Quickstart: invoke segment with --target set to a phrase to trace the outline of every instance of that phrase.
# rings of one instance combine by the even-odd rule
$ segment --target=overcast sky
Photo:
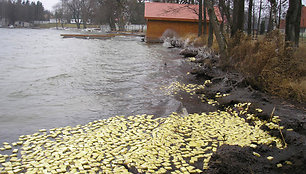
[[[61,0],[40,0],[38,1],[42,2],[43,5],[46,10],[51,10],[52,12],[53,8],[52,7],[58,2]]]
[[[60,1],[61,0],[40,0],[38,1],[42,2],[45,8],[45,9],[50,10],[52,11],[53,9],[52,8],[56,3]],[[306,0],[302,0],[303,5],[306,5]]]

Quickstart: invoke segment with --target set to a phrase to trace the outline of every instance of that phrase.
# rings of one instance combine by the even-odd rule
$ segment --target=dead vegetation
[[[184,40],[186,45],[190,45],[196,47],[202,47],[206,45],[208,45],[208,35],[203,35],[200,37],[199,37],[195,34],[189,33],[191,34],[188,34],[183,37],[182,36],[182,40]],[[216,51],[217,53],[219,49],[218,46],[217,42],[213,42],[212,49]],[[214,41],[216,40],[215,35],[213,39]]]
[[[228,45],[227,49],[228,59],[221,61],[221,67],[226,70],[234,70],[243,74],[247,80],[247,81],[253,88],[258,89],[283,98],[305,103],[306,99],[306,42],[300,41],[300,48],[287,48],[285,51],[285,43],[284,35],[278,31],[274,31],[264,36],[259,36],[258,40],[253,39],[253,38],[242,33],[235,34],[237,35],[231,38],[227,36]],[[189,34],[181,38],[185,45],[197,48],[207,46],[208,35],[198,37],[194,34]],[[217,42],[214,41],[211,49],[216,53],[219,51]]]
[[[245,75],[251,85],[275,95],[288,99],[293,99],[300,102],[306,102],[306,64],[305,60],[306,54],[306,45],[303,44],[297,49],[290,48],[286,50],[284,48],[285,43],[283,35],[277,31],[275,31],[258,40],[254,40],[250,37],[240,33],[235,37],[229,40],[228,51],[230,57],[228,62],[225,62],[224,66],[232,67]]]

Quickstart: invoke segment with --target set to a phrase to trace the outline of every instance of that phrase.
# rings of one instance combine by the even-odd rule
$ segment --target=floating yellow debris
[[[271,161],[272,160],[275,158],[271,156],[268,156],[267,159]]]
[[[167,95],[175,95],[180,93],[178,92],[183,92],[187,93],[191,96],[192,96],[196,95],[197,91],[203,90],[207,84],[211,84],[211,82],[210,80],[206,80],[203,85],[193,84],[185,84],[178,82],[174,82],[170,85],[166,87],[162,87],[161,89],[165,91]],[[213,106],[218,105],[219,105],[218,101],[208,98],[203,94],[196,96],[203,102],[205,102]],[[217,93],[215,97],[216,98],[224,97],[229,95],[230,94],[225,94]]]
[[[255,152],[253,152],[253,156],[254,155],[258,157],[262,157],[261,156],[259,153]]]
[[[39,132],[46,132],[48,130],[44,129],[40,129]]]
[[[9,145],[5,145],[3,146],[5,150],[9,150],[13,148]]]
[[[288,165],[292,165],[292,162],[290,161],[286,161],[284,162]]]
[[[191,57],[190,59],[189,57],[189,61],[192,62],[196,61],[196,58],[195,57]]]
[[[277,166],[279,168],[281,168],[283,165],[280,163],[278,163]]]
[[[263,110],[259,108],[257,108],[256,111],[260,113],[264,111]]]
[[[126,117],[120,116],[113,117],[105,120],[98,120],[83,126],[79,125],[75,127],[55,128],[48,133],[44,130],[31,135],[21,136],[20,141],[15,143],[23,146],[19,149],[12,150],[13,156],[4,155],[0,156],[0,166],[4,167],[0,172],[18,171],[22,171],[26,173],[57,173],[61,172],[76,173],[97,173],[97,171],[102,171],[106,173],[128,173],[128,171],[124,166],[132,167],[136,169],[138,173],[164,173],[172,171],[176,171],[180,173],[200,173],[209,168],[209,162],[213,154],[223,144],[243,146],[255,146],[255,144],[265,144],[269,145],[275,142],[276,146],[281,148],[282,144],[280,139],[271,136],[260,128],[265,123],[260,121],[254,122],[254,126],[247,123],[244,118],[239,117],[239,112],[219,111],[207,113],[195,114],[190,114],[183,117],[174,112],[170,117],[154,119],[152,115],[139,115]],[[240,111],[245,112],[249,105],[249,103],[236,105],[238,107],[245,108]],[[197,167],[199,163],[204,165],[200,169]],[[16,156],[20,150],[21,157]],[[8,148],[9,144],[5,144],[4,147]],[[254,151],[255,156],[260,155]]]

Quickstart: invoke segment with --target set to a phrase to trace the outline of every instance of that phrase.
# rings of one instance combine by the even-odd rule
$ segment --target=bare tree
[[[95,1],[93,0],[81,0],[81,14],[83,23],[83,27],[86,28],[87,28],[87,24],[93,13],[93,8],[95,4]]]
[[[204,17],[203,15],[204,20],[203,27],[203,34],[206,35],[207,29],[207,15],[206,17],[207,10],[205,9],[207,9],[205,1],[207,0],[203,0],[203,13]]]
[[[64,24],[63,20],[64,22],[64,11],[62,2],[58,2],[54,7],[53,5],[54,12],[55,10],[55,15],[54,15],[56,19],[56,28],[58,28],[58,23],[60,23],[63,29],[64,27],[63,23]]]
[[[199,0],[199,7],[198,20],[199,20],[198,25],[198,36],[201,36],[202,34],[202,19],[203,21],[202,17],[203,9],[202,11],[203,7],[202,4],[202,0]],[[204,22],[206,22],[205,20]]]
[[[225,14],[223,9],[222,9],[224,6],[224,0],[219,0],[218,6],[221,14],[222,22],[221,20],[221,25],[220,25],[222,32],[224,29],[224,20]]]
[[[300,24],[301,18],[301,12],[302,4],[301,0],[289,0],[289,6],[286,17],[286,26],[285,33],[286,47],[291,46],[293,46],[298,47],[299,43]]]
[[[213,25],[211,20],[209,20],[209,31],[208,38],[208,42],[207,46],[210,47],[213,45],[213,31],[214,33],[213,29]]]
[[[237,31],[243,31],[244,17],[244,0],[234,0],[233,18],[233,24],[231,30],[231,35],[233,36],[235,35]]]
[[[248,16],[248,26],[247,31],[248,35],[251,35],[252,27],[252,14],[253,4],[253,0],[249,0]]]
[[[227,46],[225,38],[222,31],[220,29],[220,25],[215,13],[213,4],[213,0],[209,1],[207,1],[209,0],[205,1],[207,8],[209,17],[215,34],[217,42],[218,42],[220,54],[222,59],[225,59],[227,56],[226,48]]]
[[[81,19],[81,12],[82,8],[81,1],[79,0],[65,0],[63,1],[65,6],[67,6],[67,10],[68,9],[71,11],[72,17],[73,18],[75,23],[76,23],[78,29],[80,29]]]
[[[260,24],[261,16],[262,4],[262,0],[260,0],[259,14],[258,19],[257,28],[256,37],[257,37],[260,31]]]

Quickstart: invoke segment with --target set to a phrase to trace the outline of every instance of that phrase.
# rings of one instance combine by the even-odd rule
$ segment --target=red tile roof
[[[179,21],[194,21],[194,22],[198,21],[198,14],[199,8],[198,10],[198,5],[186,4],[167,3],[151,2],[146,2],[145,5],[145,18],[148,19],[164,20]],[[216,15],[219,21],[222,21],[221,15],[218,7],[215,7],[215,9]],[[208,14],[207,16],[207,20],[209,20]]]

